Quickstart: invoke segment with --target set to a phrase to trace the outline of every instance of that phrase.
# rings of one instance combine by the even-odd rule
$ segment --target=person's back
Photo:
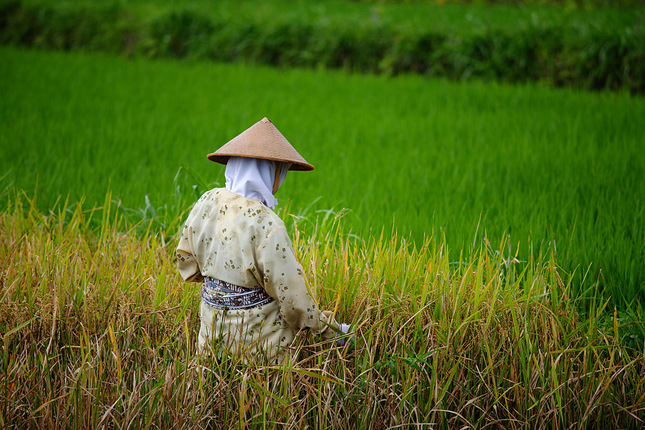
[[[272,210],[277,202],[273,196],[286,176],[286,170],[296,164],[301,170],[314,168],[298,155],[294,157],[289,151],[296,152],[265,118],[214,153],[216,160],[226,164],[227,187],[208,191],[194,205],[183,228],[177,250],[177,263],[181,276],[188,282],[202,282],[201,326],[199,340],[200,350],[206,348],[210,339],[221,339],[230,352],[254,355],[265,354],[270,358],[281,358],[284,346],[291,344],[298,330],[308,329],[326,339],[332,339],[338,330],[348,331],[348,326],[338,324],[330,312],[320,312],[307,289],[302,269],[296,258],[284,224]],[[268,128],[268,133],[278,145],[289,145],[286,151],[288,155],[281,160],[262,160],[263,151],[268,151],[273,157],[280,152],[278,148],[263,149],[260,144],[251,158],[233,156],[237,150],[248,156],[249,130],[255,144],[263,133],[257,131]],[[223,156],[219,152],[226,148],[234,153]]]

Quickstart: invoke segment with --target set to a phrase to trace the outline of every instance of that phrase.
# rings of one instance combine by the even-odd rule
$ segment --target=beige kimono
[[[275,300],[267,304],[249,309],[221,310],[201,301],[201,326],[199,336],[199,346],[201,351],[210,338],[222,338],[230,351],[237,353],[265,353],[271,358],[282,357],[281,347],[292,344],[296,331],[307,328],[326,339],[332,339],[336,333],[328,325],[339,327],[330,312],[321,312],[307,290],[301,267],[295,257],[291,242],[283,222],[275,213],[258,200],[245,198],[222,188],[208,191],[195,204],[183,228],[177,251],[177,265],[182,278],[189,282],[200,282],[205,277],[211,277],[232,284],[247,288],[262,288]]]

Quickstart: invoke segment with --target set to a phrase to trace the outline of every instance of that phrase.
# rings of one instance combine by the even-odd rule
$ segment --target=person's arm
[[[187,282],[200,282],[204,279],[201,274],[199,266],[195,258],[193,243],[193,237],[194,233],[192,228],[186,223],[183,228],[176,252],[177,260],[177,267],[182,278]]]
[[[325,339],[332,339],[336,334],[330,325],[340,330],[340,326],[335,320],[331,312],[321,312],[307,289],[301,266],[296,259],[291,242],[284,226],[279,226],[273,229],[257,249],[257,258],[258,268],[263,276],[263,285],[268,294],[278,302],[284,320],[295,330],[309,328],[314,334],[319,334]]]

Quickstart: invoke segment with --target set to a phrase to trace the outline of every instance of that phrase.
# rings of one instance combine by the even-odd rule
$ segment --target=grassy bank
[[[568,274],[559,267],[553,252],[535,255],[522,268],[507,254],[506,243],[477,242],[471,258],[463,259],[449,253],[442,237],[430,237],[418,247],[395,235],[362,242],[345,235],[342,217],[319,227],[312,235],[295,235],[295,249],[322,308],[335,310],[339,319],[355,323],[358,336],[352,349],[341,349],[319,344],[303,333],[285,365],[276,367],[225,356],[215,343],[213,355],[198,356],[195,349],[198,321],[199,292],[179,280],[172,256],[173,243],[163,244],[159,235],[133,234],[106,196],[103,209],[61,203],[48,213],[39,212],[30,200],[16,199],[0,216],[0,328],[3,338],[0,380],[0,423],[4,428],[145,427],[252,427],[383,428],[421,424],[451,427],[580,428],[641,428],[645,417],[644,351],[620,346],[625,327],[617,320],[608,326],[600,316],[610,311],[597,299],[588,319],[579,320]]]
[[[132,209],[134,217],[153,219],[173,235],[170,225],[203,191],[216,181],[223,185],[223,168],[206,160],[204,156],[264,116],[269,116],[287,137],[317,169],[309,174],[292,173],[277,197],[292,213],[313,219],[325,210],[349,208],[346,227],[364,238],[393,230],[421,244],[425,236],[444,234],[452,253],[466,252],[486,234],[495,244],[504,238],[520,260],[554,245],[561,265],[577,275],[576,293],[590,295],[596,286],[620,308],[637,308],[631,301],[645,298],[644,182],[642,137],[645,133],[645,100],[618,94],[588,94],[544,88],[429,81],[416,77],[385,78],[318,71],[286,71],[237,65],[185,64],[118,59],[93,55],[32,52],[1,48],[0,77],[0,176],[3,204],[13,188],[37,196],[39,209],[47,211],[60,197],[100,205],[108,188],[124,208]]]
[[[319,2],[309,1],[192,2],[180,5],[174,2],[95,2],[79,1],[65,2],[4,0],[0,5],[0,43],[47,49],[99,51],[151,58],[178,58],[266,64],[283,67],[338,68],[351,71],[391,75],[411,73],[457,80],[480,79],[519,83],[539,81],[555,85],[597,90],[622,90],[641,95],[645,90],[645,42],[642,8],[565,8],[553,6],[467,5],[441,5],[417,2],[406,4],[373,4],[342,1]]]

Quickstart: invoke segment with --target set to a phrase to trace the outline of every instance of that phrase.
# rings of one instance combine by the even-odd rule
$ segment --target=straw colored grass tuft
[[[357,330],[355,342],[348,348],[335,348],[301,332],[284,365],[272,366],[253,356],[246,365],[238,357],[226,355],[215,341],[211,355],[199,356],[196,350],[199,296],[198,286],[183,284],[175,270],[173,243],[164,243],[157,233],[135,234],[112,208],[108,195],[103,209],[62,204],[46,215],[34,209],[33,201],[16,198],[0,216],[0,326],[3,336],[0,382],[0,426],[7,428],[103,428],[232,428],[254,427],[321,428],[483,428],[641,428],[645,418],[645,363],[643,352],[621,346],[618,322],[611,331],[600,327],[600,316],[609,311],[599,302],[584,320],[577,313],[568,274],[560,269],[552,253],[541,254],[519,263],[504,239],[495,247],[487,239],[464,259],[452,256],[444,239],[430,236],[418,247],[395,234],[364,241],[344,232],[340,216],[306,234],[295,225],[294,244],[308,276],[309,287],[324,309],[334,309],[339,320],[353,323]]]

